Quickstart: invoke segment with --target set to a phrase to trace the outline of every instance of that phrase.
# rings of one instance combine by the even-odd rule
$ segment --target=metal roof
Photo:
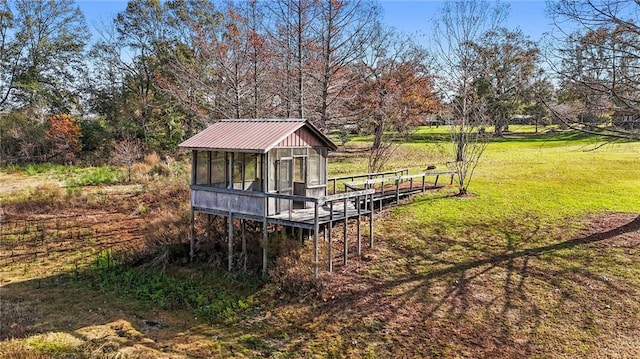
[[[282,141],[299,129],[305,126],[314,134],[328,147],[333,150],[338,149],[330,140],[308,121],[304,119],[238,119],[234,120],[220,120],[199,133],[181,143],[179,147],[187,149],[264,153],[275,147]]]

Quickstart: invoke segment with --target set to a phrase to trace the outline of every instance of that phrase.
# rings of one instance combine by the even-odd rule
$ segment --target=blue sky
[[[439,9],[444,2],[432,0],[382,0],[381,3],[384,9],[385,21],[405,33],[420,33],[427,34],[431,31],[433,19],[437,16]],[[534,41],[540,40],[544,32],[550,31],[552,27],[545,16],[546,2],[541,0],[517,0],[504,2],[510,4],[511,11],[505,26],[511,29],[519,28]]]
[[[386,23],[405,33],[411,34],[418,33],[428,35],[432,27],[431,23],[443,2],[434,0],[382,0],[381,4],[383,8]],[[505,2],[511,5],[510,15],[505,25],[510,28],[520,27],[526,35],[530,36],[532,40],[538,41],[544,32],[551,30],[551,26],[545,16],[545,1],[539,0],[514,0]],[[76,0],[91,27],[100,27],[101,22],[109,23],[116,14],[125,9],[127,1],[123,0]]]

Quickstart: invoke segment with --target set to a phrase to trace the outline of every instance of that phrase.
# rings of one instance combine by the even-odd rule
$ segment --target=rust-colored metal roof
[[[181,143],[179,147],[188,149],[244,152],[265,153],[277,146],[284,140],[301,128],[306,126],[323,143],[334,151],[337,147],[331,141],[309,122],[303,119],[239,119],[237,120],[222,120],[213,124],[201,132]]]

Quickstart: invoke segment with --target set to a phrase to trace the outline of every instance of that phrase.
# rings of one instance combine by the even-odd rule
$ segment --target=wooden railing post
[[[333,203],[334,202],[330,201],[329,209],[330,213],[329,218],[328,241],[328,246],[329,244],[328,250],[329,268],[329,272],[332,272],[333,269],[332,242],[333,218]]]
[[[357,226],[356,231],[357,231],[356,235],[357,239],[357,256],[360,257],[361,255],[361,227],[360,229],[361,223],[361,209],[362,205],[360,202],[362,197],[358,196],[356,201],[357,209]],[[366,196],[365,198],[365,205],[366,203]]]
[[[318,278],[318,247],[319,225],[319,205],[318,201],[316,201],[314,207],[314,270],[313,268],[314,274],[314,278]]]
[[[348,225],[347,227],[348,222],[347,211],[347,198],[345,197],[343,201],[343,212],[344,216],[343,233],[343,253],[344,251],[343,263],[346,267],[347,264],[348,250],[348,239],[347,234]]]

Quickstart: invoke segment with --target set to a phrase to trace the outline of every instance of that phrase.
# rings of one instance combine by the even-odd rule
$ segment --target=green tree
[[[4,45],[8,54],[11,64],[3,69],[3,89],[5,101],[1,102],[5,107],[9,104],[13,107],[27,107],[35,111],[50,110],[57,112],[67,112],[73,108],[77,108],[80,89],[79,81],[84,77],[85,65],[83,59],[84,48],[89,38],[89,32],[82,13],[72,0],[45,1],[17,0],[13,3],[16,9],[10,9],[6,4],[0,5],[0,10],[3,15],[0,23],[3,28],[13,26],[12,30],[3,32]]]
[[[475,75],[475,89],[485,102],[495,129],[495,134],[501,137],[504,130],[508,130],[509,122],[518,112],[526,101],[526,97],[533,83],[538,67],[539,51],[536,45],[519,30],[511,31],[504,27],[484,33],[477,42],[470,42],[469,45],[477,55],[476,60],[472,65],[472,70]]]

